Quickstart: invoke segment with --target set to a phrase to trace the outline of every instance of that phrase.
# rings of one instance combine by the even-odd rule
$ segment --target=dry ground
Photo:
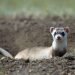
[[[34,62],[21,60],[18,61],[9,59],[10,58],[5,58],[5,59],[0,61],[1,69],[2,69],[6,70],[4,72],[8,75],[75,75],[75,58],[74,53],[75,55],[74,51],[75,45],[75,17],[71,16],[70,17],[66,16],[62,17],[56,16],[52,17],[50,16],[43,19],[39,19],[39,18],[36,19],[31,16],[30,17],[20,16],[13,17],[11,16],[9,17],[5,16],[1,16],[0,19],[0,47],[1,47],[9,51],[13,56],[17,54],[16,53],[23,49],[28,47],[41,46],[50,46],[52,41],[52,38],[50,34],[49,29],[52,26],[69,26],[70,28],[70,34],[68,38],[68,50],[69,50],[65,56],[61,58],[57,57],[50,60],[32,61]]]

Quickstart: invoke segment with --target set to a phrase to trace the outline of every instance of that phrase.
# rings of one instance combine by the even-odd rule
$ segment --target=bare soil
[[[38,61],[40,60],[34,61],[17,60],[11,60],[13,59],[6,58],[2,60],[0,60],[0,69],[3,69],[3,71],[5,74],[6,75],[75,75],[75,50],[74,52],[75,48],[74,50],[75,44],[75,17],[71,16],[65,16],[61,17],[57,16],[51,17],[53,16],[47,16],[46,18],[42,19],[36,18],[36,19],[31,16],[30,17],[20,16],[13,17],[11,16],[1,16],[0,19],[0,47],[1,47],[7,50],[8,51],[14,56],[16,55],[16,53],[24,49],[24,48],[38,46],[50,46],[52,42],[52,38],[50,32],[49,33],[49,28],[52,26],[56,27],[59,26],[64,26],[62,27],[69,26],[70,28],[70,33],[68,39],[68,51],[64,56],[60,58],[60,57],[53,58],[49,60],[44,60]]]

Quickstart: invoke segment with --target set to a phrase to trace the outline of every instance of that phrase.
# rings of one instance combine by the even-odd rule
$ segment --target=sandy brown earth
[[[52,39],[51,35],[49,31],[49,28],[52,26],[56,27],[57,26],[69,26],[70,28],[70,34],[68,38],[68,50],[67,54],[63,57],[59,58],[59,57],[54,58],[50,60],[33,61],[16,60],[12,60],[8,58],[6,58],[2,60],[0,60],[0,65],[2,66],[0,66],[4,71],[6,74],[7,75],[75,75],[75,55],[74,51],[75,47],[75,17],[71,16],[70,17],[66,16],[63,17],[55,16],[54,17],[48,16],[46,18],[42,19],[36,18],[36,19],[31,16],[29,17],[21,16],[11,17],[13,16],[8,17],[10,16],[1,16],[0,19],[0,47],[1,47],[9,51],[13,56],[17,54],[16,53],[23,49],[28,47],[41,46],[50,46],[52,41]]]

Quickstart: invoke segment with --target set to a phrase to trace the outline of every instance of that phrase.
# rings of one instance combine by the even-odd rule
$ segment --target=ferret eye
[[[65,36],[65,33],[63,32],[60,33],[62,34],[60,35]]]

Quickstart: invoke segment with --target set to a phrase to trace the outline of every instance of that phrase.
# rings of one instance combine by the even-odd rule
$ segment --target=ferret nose
[[[57,40],[61,40],[61,37],[59,36],[58,35]]]

